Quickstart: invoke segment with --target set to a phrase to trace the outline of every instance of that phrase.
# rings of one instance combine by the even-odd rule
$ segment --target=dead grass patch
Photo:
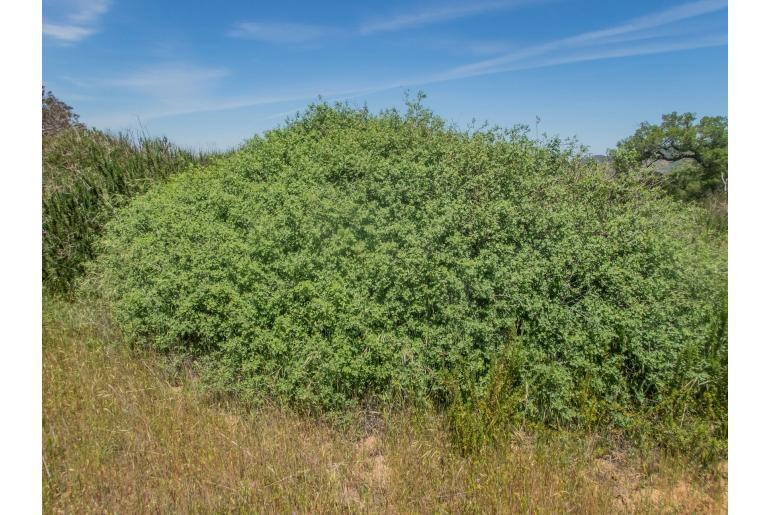
[[[43,475],[44,509],[46,513],[246,513],[324,513],[357,512],[406,513],[564,513],[659,512],[714,513],[726,512],[726,469],[706,474],[690,470],[679,462],[659,462],[653,471],[627,460],[596,456],[592,446],[540,441],[528,434],[513,435],[508,447],[491,448],[471,457],[457,454],[440,414],[408,412],[382,415],[365,435],[335,429],[319,421],[276,408],[248,411],[234,402],[214,402],[200,393],[193,376],[182,374],[172,382],[158,364],[158,357],[114,344],[120,340],[98,312],[87,307],[48,303],[44,317],[43,368]]]

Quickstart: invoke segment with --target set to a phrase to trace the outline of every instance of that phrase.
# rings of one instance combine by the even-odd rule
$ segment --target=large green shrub
[[[145,191],[152,185],[188,167],[191,163],[199,161],[200,157],[176,148],[165,139],[143,138],[136,139],[125,135],[114,136],[100,131],[74,126],[43,138],[43,281],[47,289],[59,292],[68,290],[74,279],[82,274],[84,263],[93,256],[93,243],[100,235],[106,221],[132,196]]]
[[[449,404],[496,384],[494,397],[523,417],[549,424],[627,424],[635,414],[648,413],[675,392],[720,380],[721,369],[714,367],[713,345],[727,345],[715,335],[725,275],[725,253],[698,228],[699,208],[683,206],[627,177],[612,178],[556,141],[538,145],[520,130],[456,131],[415,104],[403,115],[392,109],[375,116],[364,110],[317,104],[288,125],[251,141],[239,152],[204,169],[175,176],[168,183],[133,201],[108,227],[96,268],[102,289],[113,304],[117,319],[134,337],[158,347],[196,356],[209,383],[256,401],[269,397],[316,409],[343,409],[363,400],[426,399]],[[488,372],[507,363],[503,380]]]

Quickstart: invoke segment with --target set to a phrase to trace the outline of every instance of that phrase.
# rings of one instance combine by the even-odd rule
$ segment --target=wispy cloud
[[[359,28],[359,33],[365,35],[379,32],[394,31],[458,19],[521,6],[525,4],[534,3],[538,0],[497,0],[495,1],[488,1],[470,2],[462,4],[437,5],[432,8],[400,14],[387,18],[363,23]]]
[[[84,27],[73,25],[64,25],[48,23],[43,23],[43,35],[66,42],[70,43],[79,41],[89,36],[95,32],[95,29],[88,27]]]
[[[468,39],[455,36],[427,34],[421,33],[397,38],[387,42],[392,48],[405,49],[419,48],[423,50],[449,55],[453,55],[466,57],[471,56],[486,56],[499,55],[510,52],[518,46],[510,41],[489,39]]]
[[[428,75],[408,78],[371,87],[348,91],[335,91],[322,95],[328,100],[341,99],[349,99],[392,89],[414,87],[479,76],[514,71],[519,71],[592,61],[675,52],[727,45],[727,35],[705,36],[695,40],[673,43],[655,43],[623,47],[619,47],[552,57],[515,65],[490,69],[481,70],[471,73],[451,69]],[[273,114],[261,119],[266,120],[281,118],[302,111],[303,107],[298,108]],[[306,95],[283,99],[280,101],[306,100],[318,95],[308,93]],[[260,105],[275,103],[268,101],[262,101]],[[257,105],[248,103],[243,106]]]
[[[261,21],[243,21],[235,23],[227,33],[228,36],[278,44],[290,44],[305,43],[330,38],[357,36],[367,36],[372,34],[413,28],[518,7],[528,4],[539,3],[548,0],[485,0],[487,1],[467,2],[462,4],[436,5],[431,8],[403,13],[380,19],[367,21],[351,28],[337,27],[326,25]]]
[[[719,11],[727,8],[727,0],[700,0],[695,2],[684,4],[651,14],[636,18],[618,26],[586,33],[566,39],[570,42],[585,42],[604,38],[661,26]]]
[[[255,40],[271,43],[303,43],[339,34],[342,32],[333,27],[318,25],[295,23],[257,22],[237,22],[227,34],[232,37]]]
[[[67,43],[75,43],[97,32],[99,19],[107,12],[110,6],[110,0],[77,0],[66,3],[67,13],[62,14],[59,20],[51,21],[44,17],[43,26],[43,35]]]
[[[214,95],[187,95],[185,100],[171,104],[163,104],[161,109],[146,108],[132,116],[147,120],[189,114],[311,100],[320,94],[329,99],[346,99],[402,87],[415,87],[435,83],[491,74],[608,59],[676,52],[728,44],[726,34],[702,29],[694,32],[685,26],[670,26],[675,23],[726,9],[725,0],[700,0],[630,20],[618,25],[546,42],[505,53],[500,56],[442,70],[433,73],[355,87],[329,87],[313,90],[307,89],[285,94],[245,96],[234,98],[219,98]],[[114,85],[148,90],[173,92],[177,86],[191,82],[203,83],[214,82],[225,75],[226,70],[172,66],[160,71],[156,69],[148,70],[112,80]],[[284,111],[274,116],[281,116],[294,111]],[[114,117],[109,125],[117,125]]]
[[[500,68],[505,69],[510,64],[534,57],[548,54],[555,51],[606,44],[616,41],[619,36],[628,35],[639,33],[674,23],[725,9],[727,5],[727,0],[700,0],[634,19],[620,25],[599,30],[582,33],[575,36],[559,39],[521,49],[493,58],[462,66],[452,71],[459,76],[468,76],[475,75],[484,70],[493,71]],[[648,39],[656,34],[643,33],[626,40]]]
[[[385,88],[379,86],[358,88],[329,88],[321,90],[310,90],[293,93],[272,95],[268,94],[225,98],[219,98],[212,96],[205,98],[189,99],[176,105],[162,104],[162,106],[145,106],[138,108],[127,114],[125,111],[111,114],[107,113],[94,117],[89,117],[87,121],[92,125],[108,127],[126,126],[138,120],[148,121],[170,117],[247,108],[293,102],[306,102],[320,96],[328,100],[347,99],[366,94],[393,88],[398,86],[392,85]],[[273,116],[280,117],[295,112],[296,110],[284,111]]]
[[[92,95],[106,97],[115,95],[117,90],[122,104],[118,112],[104,112],[94,117],[86,117],[89,123],[100,126],[113,126],[131,124],[138,118],[142,120],[178,115],[201,110],[216,101],[224,79],[231,73],[225,67],[205,67],[192,65],[182,62],[166,62],[128,71],[117,75],[74,79],[70,77],[65,77],[67,81],[75,85],[82,91]]]
[[[600,48],[595,50],[551,55],[538,59],[517,63],[507,63],[501,66],[476,68],[470,67],[459,67],[442,72],[412,79],[407,85],[421,85],[513,71],[519,71],[582,62],[674,52],[727,45],[727,38],[724,34],[717,36],[707,36],[691,40],[678,42],[664,42],[622,47],[613,46],[609,48]]]
[[[194,90],[196,91],[210,86],[219,79],[223,78],[229,73],[227,69],[219,67],[201,67],[178,63],[170,63],[143,68],[120,76],[96,80],[98,84],[115,87],[130,89],[154,96],[180,96]]]
[[[699,0],[694,2],[663,10],[630,20],[621,24],[523,48],[499,56],[425,75],[407,78],[349,92],[330,93],[349,98],[354,95],[377,92],[402,87],[421,86],[435,83],[506,72],[547,67],[582,62],[675,52],[727,45],[727,35],[722,33],[689,34],[686,26],[671,28],[671,24],[727,9],[727,0]],[[687,35],[685,39],[674,39],[681,34]]]

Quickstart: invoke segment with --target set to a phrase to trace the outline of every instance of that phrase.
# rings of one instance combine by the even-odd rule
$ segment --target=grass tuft
[[[144,192],[154,185],[195,164],[204,163],[214,157],[180,149],[164,138],[136,137],[129,134],[112,135],[98,130],[74,127],[43,139],[43,279],[46,289],[60,293],[68,291],[74,282],[83,272],[85,262],[94,256],[93,245],[101,234],[105,224],[131,197]]]

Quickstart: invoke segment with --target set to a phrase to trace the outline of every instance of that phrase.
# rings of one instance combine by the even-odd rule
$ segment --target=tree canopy
[[[79,116],[74,112],[72,107],[57,98],[50,90],[47,92],[44,85],[42,88],[42,132],[43,136],[51,136],[69,128],[81,128],[85,126],[79,121]]]
[[[710,194],[727,190],[728,164],[728,126],[726,117],[718,116],[704,116],[698,120],[695,113],[672,113],[662,115],[662,123],[658,125],[643,122],[633,135],[619,142],[617,149],[610,151],[615,167],[619,172],[625,172],[634,167],[651,167],[657,164],[674,164],[665,180],[666,188],[680,198],[688,199],[701,198]]]

